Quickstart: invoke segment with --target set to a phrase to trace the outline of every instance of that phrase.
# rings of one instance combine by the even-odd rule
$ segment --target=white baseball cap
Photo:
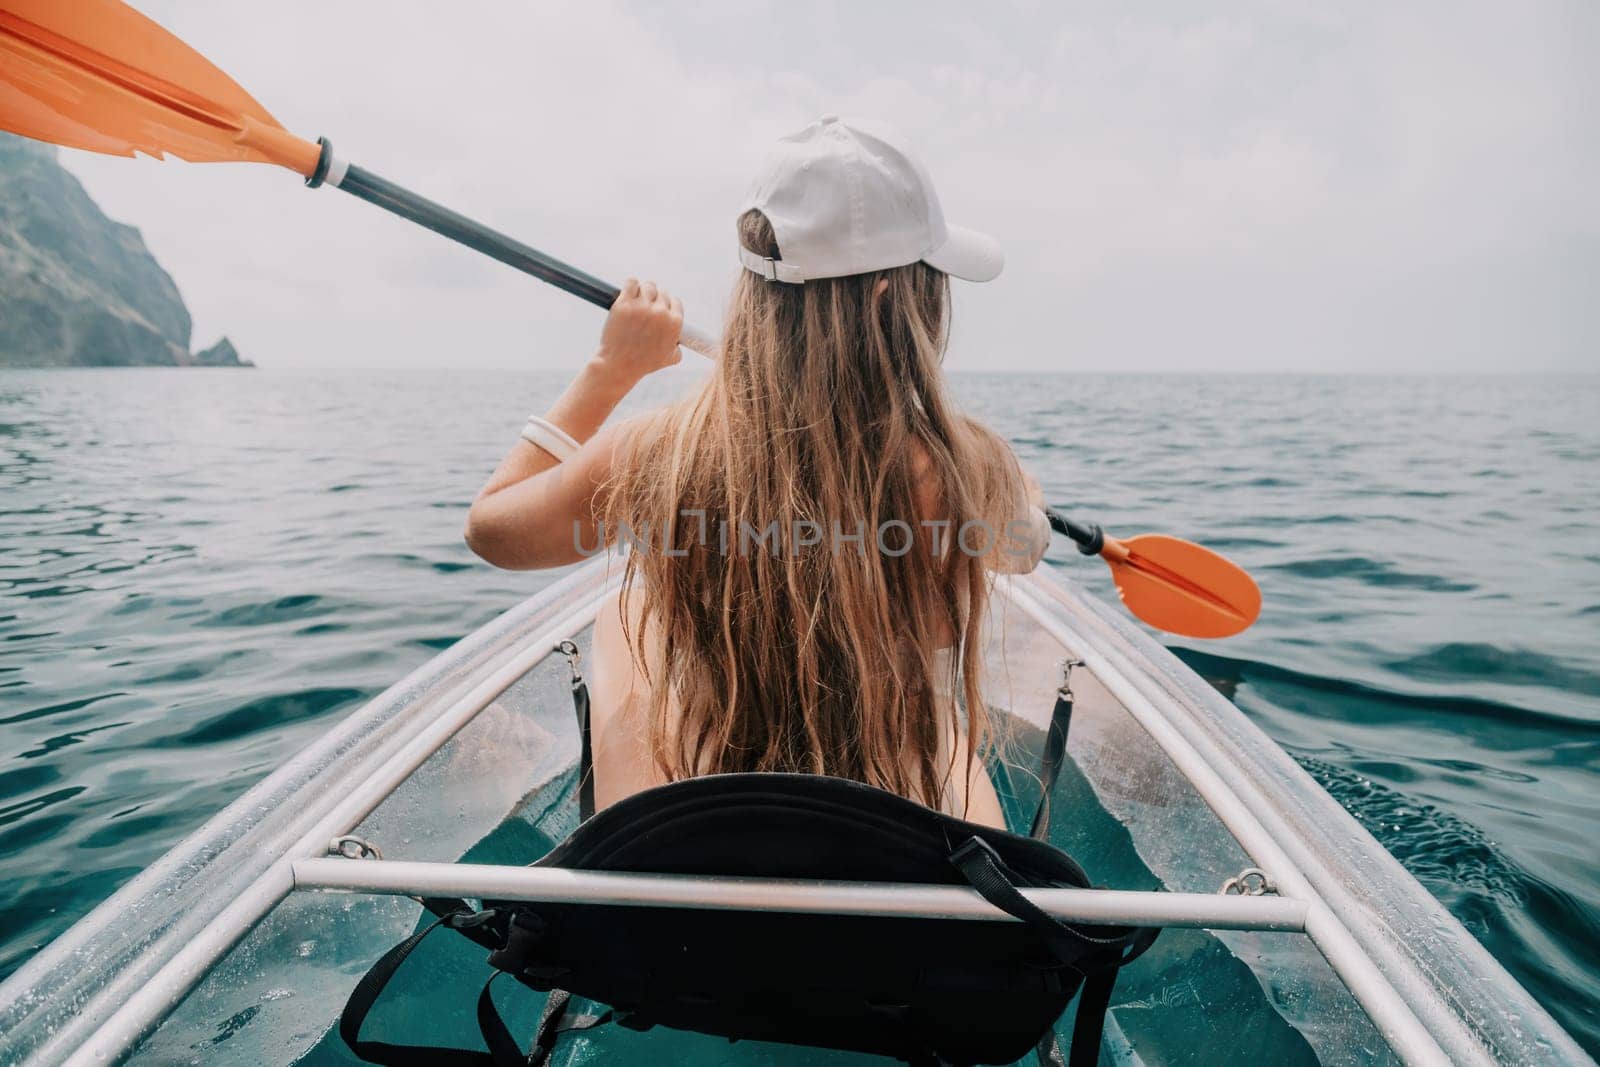
[[[903,266],[920,260],[952,276],[978,282],[994,279],[1003,267],[1004,255],[994,238],[973,230],[947,225],[929,174],[896,131],[882,123],[842,119],[829,115],[782,139],[761,169],[743,211],[760,210],[772,225],[781,259],[766,258],[740,246],[741,264],[770,281],[797,284],[810,280],[861,274]]]

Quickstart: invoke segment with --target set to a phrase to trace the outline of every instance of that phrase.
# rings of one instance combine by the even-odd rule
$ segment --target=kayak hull
[[[585,652],[596,606],[618,582],[619,567],[600,559],[572,571],[379,695],[200,828],[0,985],[0,1062],[103,1063],[131,1055],[159,1063],[228,1040],[230,1052],[278,1062],[318,1057],[340,1005],[365,965],[415,926],[418,908],[397,891],[336,885],[363,861],[324,859],[330,840],[350,833],[380,846],[386,860],[418,867],[467,861],[509,867],[530,861],[577,825],[571,787],[577,752],[565,662],[552,652],[557,641],[573,638]],[[1167,956],[1153,951],[1148,974],[1118,986],[1131,1000],[1113,1008],[1108,1047],[1129,1063],[1186,1035],[1162,1033],[1162,1018],[1190,1012],[1197,1021],[1254,1012],[1307,1062],[1589,1062],[1580,1049],[1443,908],[1280,748],[1182,663],[1138,628],[1046,568],[1032,575],[999,580],[986,697],[1008,728],[995,778],[1013,813],[1028,807],[1029,769],[1068,659],[1077,696],[1068,772],[1053,799],[1052,841],[1076,854],[1098,882],[1120,890],[1209,895],[1248,867],[1263,869],[1305,932],[1268,928],[1171,931]],[[1236,1002],[1183,1006],[1170,990],[1183,984],[1226,989]]]

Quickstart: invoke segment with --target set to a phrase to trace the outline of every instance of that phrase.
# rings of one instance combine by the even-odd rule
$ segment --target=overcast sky
[[[958,284],[952,365],[960,369],[1385,371],[1600,369],[1600,119],[1600,6],[1591,1],[1514,3],[911,3],[516,3],[287,0],[134,0],[233,76],[297,134],[333,138],[341,155],[603,277],[652,276],[683,294],[692,319],[715,326],[736,268],[732,222],[756,162],[773,138],[827,112],[886,119],[909,134],[929,163],[950,220],[993,232],[1008,250],[1006,273],[988,286]],[[197,347],[229,334],[245,356],[270,367],[572,366],[593,347],[600,311],[335,190],[306,191],[292,174],[269,167],[127,161],[64,150],[62,157],[111,216],[137,224],[194,312]]]

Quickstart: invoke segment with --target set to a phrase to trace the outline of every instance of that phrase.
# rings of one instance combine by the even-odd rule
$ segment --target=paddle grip
[[[1090,556],[1099,554],[1104,546],[1105,538],[1103,531],[1097,524],[1085,526],[1063,515],[1051,508],[1045,507],[1045,513],[1053,530],[1066,536],[1075,542],[1081,554]]]
[[[337,187],[359,198],[420,225],[600,307],[609,309],[619,294],[618,288],[476,221],[462,215],[356,165],[348,165]],[[713,357],[718,348],[714,338],[685,323],[681,344],[705,355]],[[331,145],[325,152],[331,159]]]

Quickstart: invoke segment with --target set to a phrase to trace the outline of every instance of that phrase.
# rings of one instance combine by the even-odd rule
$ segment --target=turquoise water
[[[1255,630],[1225,643],[1179,643],[1180,653],[1284,745],[1397,855],[1592,1052],[1600,1049],[1600,825],[1594,813],[1600,741],[1600,379],[1185,378],[963,376],[957,393],[1013,440],[1056,504],[1125,534],[1149,529],[1195,538],[1233,555],[1261,580],[1267,608]],[[473,561],[458,539],[467,501],[527,413],[562,384],[550,375],[134,371],[0,372],[0,971],[2,975],[362,699],[541,585],[543,576],[498,573]],[[1102,566],[1059,546],[1050,562],[1108,593]]]

